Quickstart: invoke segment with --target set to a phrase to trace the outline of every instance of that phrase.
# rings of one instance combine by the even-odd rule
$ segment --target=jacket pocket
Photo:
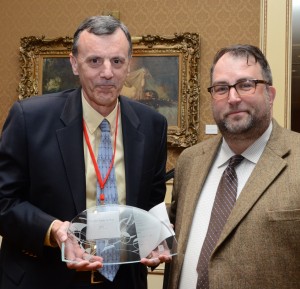
[[[300,209],[296,209],[294,210],[289,210],[273,211],[269,211],[267,212],[269,220],[270,221],[300,221]]]

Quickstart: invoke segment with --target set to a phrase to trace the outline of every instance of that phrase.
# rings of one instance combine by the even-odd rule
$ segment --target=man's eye
[[[116,68],[120,68],[124,63],[124,62],[123,60],[118,58],[115,58],[111,60],[112,66]]]
[[[93,58],[88,61],[90,62],[88,62],[91,67],[97,67],[101,65],[102,64],[102,60],[99,58]]]
[[[238,87],[239,89],[248,90],[252,88],[253,88],[253,84],[250,82],[243,82],[239,84]]]
[[[214,88],[216,93],[221,93],[219,94],[226,93],[228,91],[228,87],[226,86],[215,86]]]

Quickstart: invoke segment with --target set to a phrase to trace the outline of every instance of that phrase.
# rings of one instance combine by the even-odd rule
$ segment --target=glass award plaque
[[[102,257],[102,264],[120,264],[140,262],[141,258],[155,259],[161,255],[170,256],[176,255],[177,243],[174,232],[169,222],[157,216],[153,213],[132,206],[118,205],[102,205],[85,210],[78,215],[72,220],[68,229],[68,239],[63,243],[61,249],[63,262],[76,262],[83,259],[92,262],[98,257]]]

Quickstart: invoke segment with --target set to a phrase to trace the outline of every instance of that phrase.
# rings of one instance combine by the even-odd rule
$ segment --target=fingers
[[[77,270],[82,271],[86,271],[95,270],[103,267],[103,258],[99,256],[92,255],[86,252],[83,247],[79,243],[77,238],[71,234],[69,234],[67,239],[64,243],[64,252],[63,250],[64,257],[67,262],[67,266],[68,268]],[[62,225],[59,230],[63,230],[64,226]]]
[[[63,222],[59,220],[55,220],[51,225],[50,238],[51,241],[55,241],[61,248],[61,243],[62,243],[66,241],[68,236],[67,235],[68,228],[70,223],[66,221],[67,222]]]
[[[142,258],[141,261],[141,263],[147,266],[152,267],[158,266],[159,264],[164,263],[170,263],[172,261],[172,257],[167,255],[161,255],[155,258],[150,259],[146,258]]]
[[[76,260],[79,262],[73,263],[67,263],[67,267],[70,269],[74,269],[78,271],[91,271],[99,269],[103,267],[103,264],[101,262],[97,261],[90,263],[89,261],[81,260],[82,261]]]
[[[157,258],[150,259],[144,258],[142,258],[140,262],[145,265],[151,267],[155,267],[159,265],[161,263],[159,259]]]
[[[172,256],[161,255],[160,257],[159,255],[159,259],[161,263],[170,263],[172,260]]]
[[[61,243],[66,241],[68,237],[67,233],[70,223],[71,222],[66,221],[64,222],[60,222],[60,224],[56,232],[55,231],[56,235],[56,236],[59,242]]]

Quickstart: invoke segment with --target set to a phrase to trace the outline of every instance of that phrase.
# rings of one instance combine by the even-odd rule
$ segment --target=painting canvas
[[[78,76],[75,76],[72,71],[70,62],[68,57],[44,57],[42,61],[42,69],[41,76],[42,78],[40,83],[41,87],[41,94],[50,93],[72,88],[76,88],[80,85]]]
[[[179,57],[175,56],[136,56],[132,58],[131,69],[121,93],[133,99],[134,99],[151,107],[161,113],[167,118],[169,126],[178,126],[178,106],[179,84]]]

